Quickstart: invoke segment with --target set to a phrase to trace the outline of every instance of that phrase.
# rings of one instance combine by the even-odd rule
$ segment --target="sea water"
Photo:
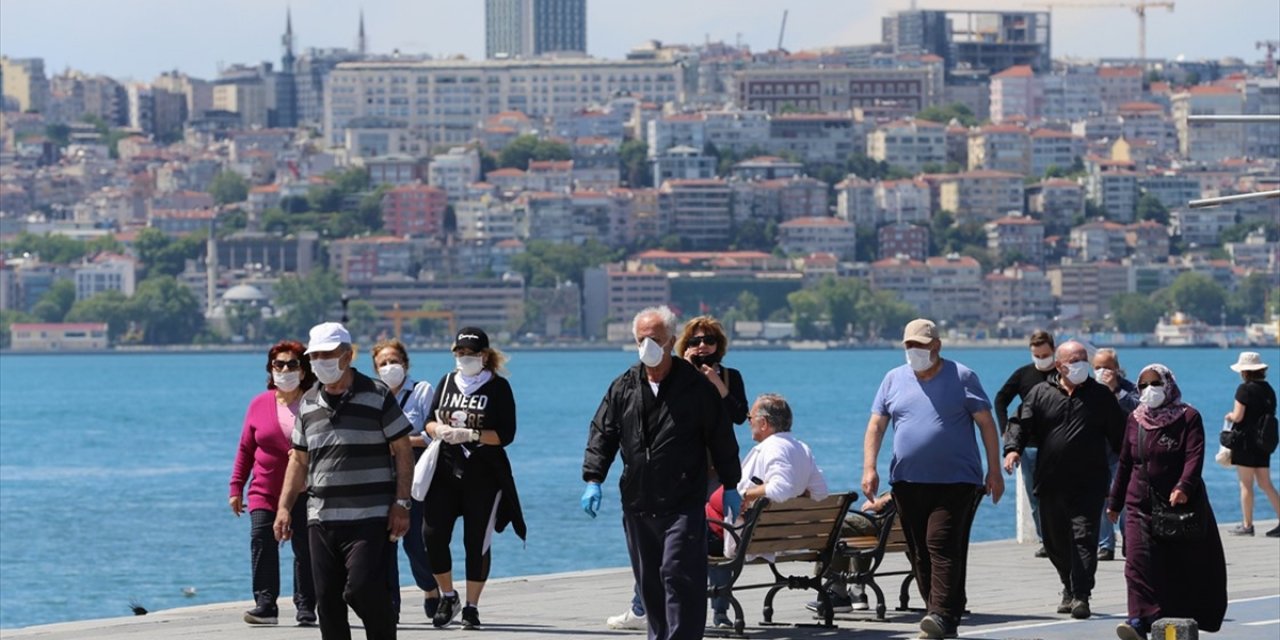
[[[229,474],[249,399],[266,387],[265,353],[188,354],[0,355],[0,628],[129,614],[130,599],[152,610],[204,603],[251,600],[247,517],[235,518],[227,504]],[[593,520],[580,511],[582,454],[590,421],[609,382],[637,359],[634,351],[520,351],[511,354],[510,377],[517,404],[518,435],[509,449],[529,531],[526,545],[509,531],[496,537],[492,575],[496,577],[627,566],[617,487],[621,462],[616,462],[605,484],[603,511]],[[885,371],[904,362],[900,350],[859,351],[731,351],[724,363],[742,371],[750,399],[763,392],[783,393],[794,409],[794,433],[811,445],[832,489],[856,489],[861,477],[862,443],[872,398]],[[1211,459],[1221,416],[1230,410],[1239,376],[1228,369],[1237,352],[1205,349],[1132,349],[1119,354],[1132,380],[1144,364],[1160,361],[1173,369],[1187,401],[1204,412]],[[991,398],[1014,369],[1028,361],[1027,349],[950,349],[943,354],[975,369]],[[1204,473],[1219,521],[1227,524],[1241,517],[1234,472],[1209,461]],[[974,529],[974,540],[1008,539],[1015,535],[1015,502],[1011,493],[997,505],[982,504]],[[435,383],[454,364],[448,352],[411,352],[411,377]],[[752,444],[747,428],[735,427],[743,455]],[[1273,371],[1280,370],[1280,350],[1262,350]],[[880,455],[880,474],[886,478],[890,447],[887,442]],[[1257,517],[1273,518],[1265,498],[1258,496]],[[368,351],[358,354],[357,369],[371,371]],[[411,584],[407,565],[401,557],[401,582]],[[281,578],[285,596],[291,592],[290,571]],[[292,554],[285,544],[281,562],[287,569]],[[455,539],[455,558],[463,555]]]

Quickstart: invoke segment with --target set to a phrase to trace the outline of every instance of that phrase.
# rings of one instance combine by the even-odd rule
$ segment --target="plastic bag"
[[[1214,457],[1214,460],[1224,467],[1230,468],[1233,466],[1231,462],[1231,451],[1229,448],[1220,445],[1218,450]]]

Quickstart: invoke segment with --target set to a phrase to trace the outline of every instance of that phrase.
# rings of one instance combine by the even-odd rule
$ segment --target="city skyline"
[[[54,74],[68,68],[143,81],[174,68],[197,77],[214,78],[220,66],[279,61],[286,8],[292,9],[296,53],[312,48],[355,48],[357,24],[362,11],[372,53],[428,54],[439,57],[461,54],[478,61],[484,58],[484,2],[473,0],[462,7],[441,1],[367,0],[363,5],[335,0],[228,0],[219,14],[197,15],[187,9],[193,5],[162,0],[137,0],[127,3],[100,3],[87,0],[8,0],[0,5],[0,53],[14,57],[44,57],[47,74]],[[794,50],[879,42],[881,17],[909,7],[907,0],[875,0],[858,4],[850,11],[845,0],[811,0],[798,6],[769,0],[703,0],[695,4],[652,0],[641,13],[599,0],[590,0],[587,11],[589,55],[618,59],[633,47],[651,39],[691,45],[706,40],[743,43],[756,52],[775,48],[784,9],[789,10],[783,48]],[[1280,37],[1280,5],[1262,0],[1228,0],[1220,2],[1180,2],[1173,14],[1159,7],[1148,10],[1148,55],[1153,58],[1215,59],[1229,55],[1253,61],[1264,57],[1253,42]],[[1053,53],[1054,57],[1136,57],[1137,17],[1121,7],[1068,9],[1054,3]],[[992,0],[985,2],[920,2],[920,8],[1038,10],[1021,0]],[[130,25],[164,25],[141,38],[125,36]],[[434,15],[444,13],[448,20],[432,21]],[[674,12],[682,19],[669,21]]]

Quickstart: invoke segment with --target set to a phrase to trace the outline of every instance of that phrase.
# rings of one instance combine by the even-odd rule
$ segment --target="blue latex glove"
[[[580,500],[583,511],[594,519],[601,506],[602,494],[600,484],[595,482],[588,482]]]
[[[735,521],[741,506],[742,500],[740,495],[736,489],[726,487],[723,493],[723,504],[726,521],[731,523]]]

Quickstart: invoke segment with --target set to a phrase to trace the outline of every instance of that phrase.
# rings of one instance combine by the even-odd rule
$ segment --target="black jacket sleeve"
[[[1008,427],[1004,434],[1004,453],[1016,452],[1021,454],[1030,439],[1030,435],[1037,427],[1035,405],[1038,389],[1033,389],[1023,400],[1020,406],[1017,419],[1009,422]]]
[[[509,383],[506,379],[495,374],[493,379],[487,384],[495,387],[490,393],[490,407],[488,407],[484,428],[491,429],[499,436],[502,446],[508,446],[516,437],[517,415],[514,395]]]
[[[742,375],[738,370],[725,367],[724,372],[726,377],[725,381],[729,391],[728,395],[722,398],[730,421],[735,424],[743,424],[747,419],[750,404],[747,399]]]
[[[1008,379],[995,395],[994,404],[994,410],[1001,435],[1006,433],[1009,420],[1007,414],[1008,408],[1012,401],[1018,394],[1022,369],[1018,368]]]
[[[624,390],[626,385],[625,374],[613,382],[602,400],[590,424],[583,465],[582,475],[583,481],[603,483],[620,447],[620,438],[622,406],[625,401]]]
[[[1105,396],[1105,436],[1112,452],[1118,454],[1122,447],[1128,416],[1128,412],[1121,405],[1118,399],[1104,385],[1100,385],[1107,392],[1100,395]]]
[[[738,444],[723,401],[708,403],[711,410],[710,419],[705,422],[707,447],[720,482],[727,488],[736,488],[741,478]],[[718,394],[710,382],[706,382],[707,389],[718,399]]]

